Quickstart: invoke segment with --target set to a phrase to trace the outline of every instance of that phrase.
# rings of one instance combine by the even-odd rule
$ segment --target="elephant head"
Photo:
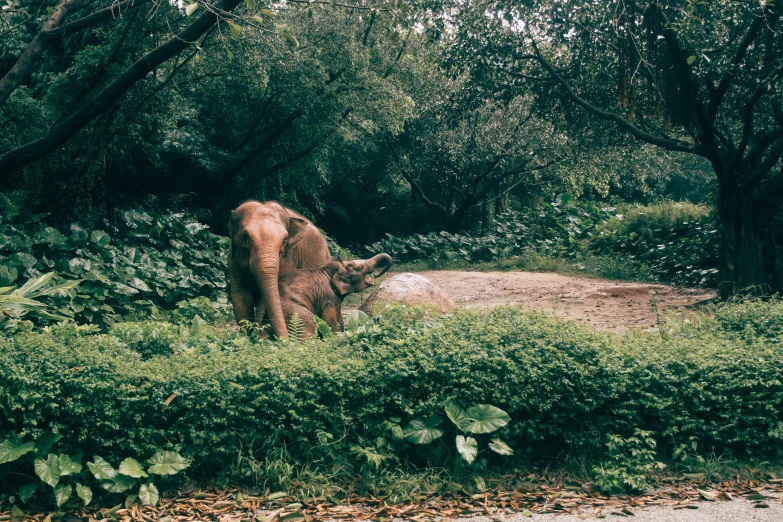
[[[356,293],[374,285],[373,277],[379,277],[385,273],[393,264],[392,258],[387,254],[383,253],[377,255],[370,259],[365,260],[343,261],[339,269],[333,274],[331,282],[335,290],[341,297],[351,293]]]
[[[229,255],[229,274],[232,278],[232,300],[237,321],[253,317],[240,317],[240,312],[246,308],[240,302],[243,291],[253,295],[251,309],[255,307],[255,320],[260,323],[267,317],[271,323],[274,334],[278,337],[287,337],[287,331],[281,307],[278,285],[278,277],[281,272],[301,268],[318,268],[328,262],[330,258],[326,241],[316,227],[309,221],[295,212],[273,202],[261,203],[252,200],[240,206],[231,213],[231,243]],[[232,277],[232,267],[236,273]]]

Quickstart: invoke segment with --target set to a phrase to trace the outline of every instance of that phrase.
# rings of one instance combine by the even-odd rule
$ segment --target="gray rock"
[[[454,305],[453,301],[449,298],[437,287],[427,279],[419,275],[411,273],[401,273],[384,281],[359,309],[370,315],[376,303],[398,303],[408,305],[426,305],[435,307],[443,313]]]

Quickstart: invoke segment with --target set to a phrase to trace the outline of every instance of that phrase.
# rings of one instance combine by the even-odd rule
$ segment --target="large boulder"
[[[426,278],[412,273],[400,273],[384,281],[367,300],[359,308],[370,316],[376,303],[399,303],[407,305],[425,305],[432,306],[444,312],[455,304],[443,292]]]

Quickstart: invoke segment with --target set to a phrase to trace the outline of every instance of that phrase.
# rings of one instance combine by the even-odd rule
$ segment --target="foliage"
[[[29,280],[21,287],[17,289],[11,286],[0,288],[0,329],[13,330],[17,328],[21,320],[26,316],[37,317],[42,319],[59,321],[68,320],[68,317],[51,313],[46,310],[46,305],[36,299],[38,298],[66,291],[77,286],[82,280],[69,281],[58,285],[46,287],[55,273],[49,273]]]
[[[457,450],[462,458],[470,464],[474,461],[479,452],[476,439],[466,434],[486,434],[491,433],[504,426],[511,420],[506,412],[496,407],[486,404],[471,406],[466,410],[453,399],[449,399],[444,406],[447,416],[464,435],[457,435],[456,440]],[[499,438],[493,438],[487,447],[499,455],[512,455],[514,451]]]
[[[594,236],[597,223],[608,218],[615,209],[611,207],[601,207],[591,204],[575,204],[565,195],[550,203],[544,203],[524,212],[508,212],[498,217],[487,235],[453,234],[445,231],[426,235],[418,234],[400,239],[390,235],[386,239],[366,247],[372,254],[386,252],[398,261],[429,260],[441,264],[454,260],[461,260],[471,262],[497,260],[519,255],[532,250],[545,255],[572,257],[579,248],[579,242]]]
[[[438,450],[440,443],[413,449],[395,442],[407,426],[388,427],[389,419],[419,419],[427,430],[451,429],[434,424],[448,398],[459,397],[461,403],[498,405],[514,421],[501,428],[502,441],[516,450],[514,458],[536,459],[565,451],[574,457],[603,454],[608,433],[630,438],[636,429],[655,432],[664,454],[695,437],[718,454],[733,454],[743,458],[778,459],[783,455],[781,392],[783,353],[776,324],[741,320],[742,314],[759,305],[746,303],[722,305],[715,321],[663,324],[667,336],[632,333],[620,337],[511,307],[484,311],[460,310],[441,318],[408,308],[391,309],[345,335],[286,345],[249,337],[235,330],[203,324],[167,326],[152,321],[115,327],[106,335],[96,335],[70,323],[0,339],[0,435],[38,439],[44,426],[63,435],[62,453],[73,454],[75,447],[118,463],[129,455],[149,455],[159,451],[177,451],[192,462],[199,474],[215,473],[253,445],[256,458],[262,461],[276,448],[286,447],[295,459],[315,459],[324,470],[332,466],[355,471],[370,463],[367,452],[377,453],[386,466],[397,461],[444,466],[453,453]],[[773,318],[783,315],[780,301],[762,304]],[[161,338],[162,332],[170,350],[151,350]],[[417,425],[410,425],[407,434],[414,437]],[[487,452],[488,463],[498,458]],[[365,449],[360,456],[352,447]]]
[[[656,461],[656,442],[652,432],[636,429],[631,437],[626,438],[613,434],[607,435],[608,460],[592,469],[592,473],[596,487],[601,491],[608,494],[645,491],[650,486],[648,475],[656,469],[663,469],[666,465]]]
[[[573,266],[553,263],[553,259],[570,259],[581,271],[611,278],[657,280],[686,285],[714,287],[717,283],[718,233],[706,207],[685,203],[663,202],[642,206],[604,207],[572,201],[566,196],[526,212],[508,212],[499,216],[486,235],[439,233],[421,234],[400,238],[392,236],[366,247],[372,253],[387,252],[399,261],[425,261],[433,266],[460,263],[468,264],[493,261],[500,267],[502,259],[517,258],[516,267],[530,270],[573,271]]]
[[[148,466],[146,471],[141,463],[130,457],[123,459],[117,470],[101,456],[94,456],[93,461],[82,464],[83,454],[80,449],[73,455],[49,452],[53,445],[63,438],[60,434],[43,431],[35,441],[23,442],[21,437],[15,436],[0,442],[0,477],[10,474],[32,477],[29,471],[33,470],[39,481],[21,485],[17,482],[19,500],[24,504],[39,491],[45,494],[51,489],[56,507],[60,508],[73,499],[73,493],[87,506],[93,499],[93,489],[88,484],[92,475],[100,488],[111,494],[127,493],[137,487],[136,493],[127,495],[125,506],[129,507],[138,500],[142,505],[156,505],[160,497],[159,492],[149,475],[167,476],[174,475],[189,467],[189,462],[177,453],[169,451],[157,451],[147,462]]]
[[[66,232],[44,225],[41,216],[34,216],[22,221],[0,224],[0,284],[7,285],[26,277],[35,278],[46,272],[56,270],[58,287],[69,290],[63,295],[47,292],[44,303],[54,308],[59,315],[102,325],[111,324],[116,314],[147,312],[179,306],[179,315],[188,316],[197,302],[180,303],[190,298],[202,297],[225,302],[226,283],[224,253],[227,247],[227,239],[208,232],[208,227],[183,214],[161,214],[139,210],[119,211],[116,223],[106,223],[105,229],[87,230],[74,222]],[[213,316],[218,313],[215,309],[207,314]],[[82,282],[75,287],[75,280]]]
[[[720,240],[717,228],[705,207],[682,203],[665,202],[653,205],[629,207],[622,213],[609,220],[600,227],[597,236],[589,248],[602,255],[623,254],[630,259],[643,262],[663,280],[690,286],[717,286],[718,247]]]

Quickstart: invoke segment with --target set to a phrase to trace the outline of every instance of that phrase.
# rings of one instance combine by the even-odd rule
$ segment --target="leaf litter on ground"
[[[631,517],[639,509],[657,506],[667,506],[676,509],[698,509],[699,502],[731,501],[739,496],[750,501],[758,508],[769,508],[769,502],[783,502],[783,480],[762,481],[758,480],[728,481],[710,485],[682,478],[679,484],[668,485],[653,492],[636,496],[606,496],[594,490],[591,483],[580,484],[568,483],[564,488],[551,488],[545,484],[546,477],[536,477],[540,484],[511,491],[497,487],[478,494],[431,492],[417,496],[416,501],[404,504],[388,504],[381,498],[352,495],[340,500],[323,497],[300,501],[284,492],[253,495],[239,488],[215,489],[183,492],[174,498],[161,498],[157,506],[141,505],[137,502],[112,508],[86,507],[68,509],[69,505],[63,506],[63,512],[42,512],[22,514],[6,504],[0,504],[0,521],[23,519],[38,522],[66,521],[149,522],[207,521],[228,522],[309,522],[325,520],[370,520],[383,522],[395,519],[411,520],[415,522],[520,513],[524,516],[548,513],[577,515],[581,518],[603,518],[609,515]]]

